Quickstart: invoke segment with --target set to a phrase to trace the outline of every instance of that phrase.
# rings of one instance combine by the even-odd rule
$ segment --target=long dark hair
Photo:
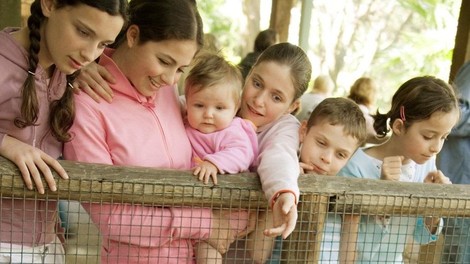
[[[39,104],[36,92],[35,81],[35,74],[39,61],[38,56],[40,49],[40,43],[41,37],[40,32],[40,28],[45,18],[42,12],[40,0],[35,0],[31,5],[30,9],[31,13],[27,21],[27,25],[29,30],[29,42],[30,40],[28,64],[29,62],[28,75],[22,87],[22,95],[21,116],[16,118],[14,122],[17,127],[22,128],[29,126],[35,126],[38,118]],[[49,123],[52,135],[58,140],[62,142],[69,141],[71,137],[68,131],[73,123],[74,115],[73,92],[69,85],[77,73],[67,76],[67,86],[64,93],[60,99],[51,102],[50,106]],[[54,0],[55,8],[59,9],[68,6],[75,6],[80,4],[84,4],[106,12],[111,15],[121,15],[126,21],[127,15],[127,0],[115,0],[111,1],[95,0]]]

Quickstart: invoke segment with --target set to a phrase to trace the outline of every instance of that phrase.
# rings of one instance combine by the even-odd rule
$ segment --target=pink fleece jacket
[[[247,171],[258,154],[258,147],[257,136],[255,130],[255,126],[250,121],[235,117],[228,128],[211,133],[202,133],[197,130],[192,128],[188,124],[185,128],[193,149],[193,160],[205,160],[209,161],[215,165],[221,174],[227,173],[232,174]],[[193,161],[193,166],[196,164]]]
[[[53,73],[52,78],[49,79],[44,69],[38,66],[35,75],[36,90],[39,106],[37,125],[21,129],[14,125],[14,119],[20,116],[22,99],[21,94],[22,86],[28,75],[28,52],[9,34],[18,29],[8,28],[0,31],[0,144],[2,144],[6,134],[33,146],[56,158],[60,156],[63,144],[59,142],[51,135],[48,122],[49,114],[49,106],[52,101],[60,98],[64,94],[66,83],[66,76],[56,69]],[[52,242],[55,238],[55,228],[57,221],[57,204],[54,200],[49,202],[30,200],[1,198],[0,203],[0,242],[22,244],[32,247]]]
[[[296,198],[296,203],[298,202],[299,194],[298,179],[300,171],[297,153],[299,142],[299,132],[300,122],[292,115],[288,114],[283,116],[277,120],[263,127],[258,128],[258,137],[259,155],[256,161],[258,165],[256,169],[261,181],[263,190],[271,206],[274,199],[280,192],[290,192],[294,194]]]
[[[64,158],[78,161],[109,164],[142,166],[160,168],[182,169],[186,170],[190,169],[191,155],[191,147],[185,132],[175,87],[171,86],[162,87],[154,98],[147,98],[137,92],[110,57],[114,51],[107,49],[100,59],[100,64],[113,74],[117,81],[115,85],[111,85],[115,95],[112,103],[97,103],[84,93],[75,98],[77,112],[75,122],[71,130],[74,134],[73,140],[65,145]],[[103,235],[102,263],[193,263],[193,240],[208,239],[211,225],[211,210],[167,207],[149,207],[126,204],[83,204]]]

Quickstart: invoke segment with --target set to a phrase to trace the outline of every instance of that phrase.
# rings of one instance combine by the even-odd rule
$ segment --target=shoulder
[[[359,148],[354,154],[344,167],[342,168],[338,174],[340,176],[360,178],[365,178],[376,179],[379,177],[378,173],[380,172],[380,168],[379,161],[371,157],[365,153],[363,148]]]

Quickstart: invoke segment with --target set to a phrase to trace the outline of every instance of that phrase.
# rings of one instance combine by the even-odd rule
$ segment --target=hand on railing
[[[33,190],[33,182],[40,194],[44,194],[45,190],[41,178],[41,174],[43,175],[46,182],[52,191],[56,191],[57,189],[56,183],[49,166],[53,168],[63,179],[68,179],[67,173],[57,160],[48,155],[44,152],[32,146],[14,138],[6,135],[0,148],[0,155],[8,159],[17,165],[22,175],[25,185],[29,190]]]

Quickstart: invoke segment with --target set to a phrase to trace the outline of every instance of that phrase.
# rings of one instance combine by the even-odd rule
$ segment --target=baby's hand
[[[384,180],[400,181],[401,172],[402,162],[405,158],[402,156],[391,156],[389,157],[385,157],[383,161],[381,172],[381,179]]]
[[[68,175],[58,161],[40,150],[15,138],[8,136],[5,136],[2,144],[0,148],[0,155],[8,159],[17,165],[22,175],[25,185],[29,190],[33,190],[33,181],[39,193],[44,195],[45,191],[41,178],[41,174],[42,174],[47,184],[52,191],[56,191],[57,189],[55,180],[49,167],[50,165],[63,179],[68,179]]]
[[[433,171],[428,173],[428,174],[424,180],[424,183],[430,183],[447,184],[452,184],[452,183],[449,178],[444,175],[441,170],[436,170],[438,171]]]
[[[212,163],[208,161],[202,161],[195,167],[193,171],[193,175],[198,176],[198,179],[206,184],[208,184],[210,178],[212,178],[215,185],[217,185],[217,178],[218,168]]]

